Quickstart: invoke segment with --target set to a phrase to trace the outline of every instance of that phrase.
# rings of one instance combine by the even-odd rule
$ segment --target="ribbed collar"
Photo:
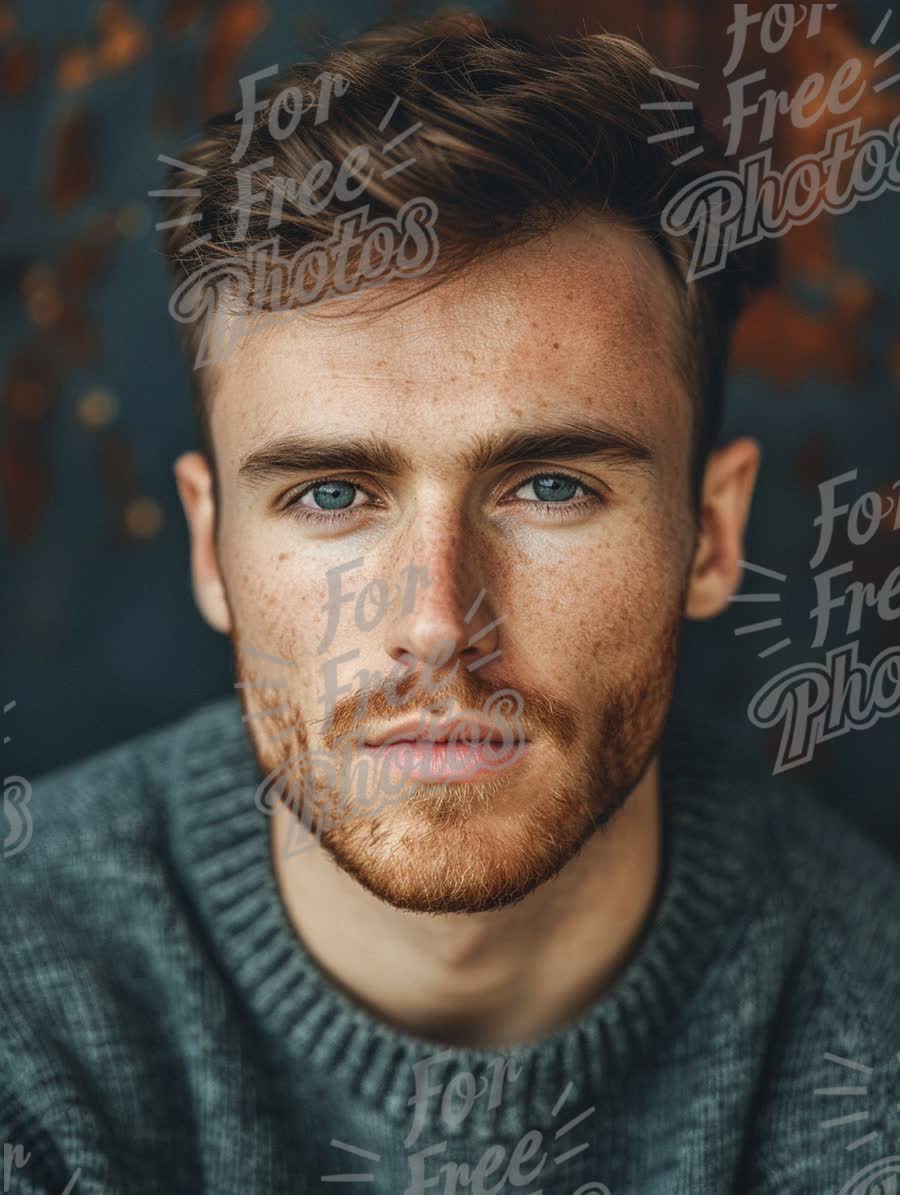
[[[288,919],[276,885],[270,857],[269,820],[256,806],[256,793],[262,780],[235,697],[199,709],[174,730],[170,783],[165,786],[174,855],[222,965],[259,1030],[271,1040],[287,1067],[320,1071],[330,1083],[399,1122],[407,1122],[414,1085],[413,1062],[447,1050],[443,1045],[402,1034],[357,1006],[328,979],[304,949]],[[599,1090],[662,1047],[724,946],[750,916],[759,896],[760,826],[757,802],[724,774],[713,742],[670,727],[662,754],[663,872],[657,903],[635,955],[613,988],[573,1025],[535,1043],[502,1051],[453,1049],[444,1066],[491,1078],[500,1060],[513,1057],[522,1069],[516,1081],[516,1116],[547,1117],[568,1077]],[[503,1132],[508,1102],[490,1112],[480,1100],[483,1133]],[[431,1083],[442,1082],[441,1064],[428,1071]]]

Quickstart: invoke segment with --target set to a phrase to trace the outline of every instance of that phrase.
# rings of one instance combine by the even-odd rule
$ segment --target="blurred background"
[[[170,288],[156,242],[156,212],[146,194],[162,185],[160,154],[175,155],[205,115],[238,107],[238,78],[256,70],[309,57],[381,19],[429,13],[443,6],[378,0],[158,0],[0,0],[0,304],[0,602],[3,614],[0,691],[3,772],[30,777],[177,718],[202,701],[233,691],[228,642],[208,629],[194,607],[189,585],[187,536],[172,476],[172,460],[195,443],[188,377],[167,309]],[[814,556],[820,483],[855,469],[859,475],[838,492],[851,502],[867,491],[896,499],[900,465],[900,201],[894,190],[838,216],[824,214],[780,238],[779,282],[746,314],[736,337],[725,434],[750,434],[762,443],[763,464],[746,547],[748,569],[741,593],[772,595],[760,604],[737,602],[716,621],[686,627],[678,697],[709,725],[723,724],[748,753],[774,768],[783,728],[753,726],[746,711],[758,688],[788,667],[823,662],[827,650],[854,640],[865,663],[900,641],[900,623],[867,608],[858,631],[848,632],[845,611],[835,610],[826,644],[813,649]],[[705,0],[521,0],[474,3],[480,15],[510,18],[538,35],[612,30],[642,39],[667,68],[701,85],[693,94],[721,137],[729,102],[724,77],[734,5]],[[765,55],[753,34],[737,75],[765,67],[768,85],[794,91],[815,71],[830,81],[844,61],[859,58],[868,87],[854,110],[864,129],[887,129],[900,110],[899,12],[860,1],[824,11],[821,33],[809,39],[798,31],[779,55]],[[891,850],[900,854],[900,718],[893,716],[818,745],[810,761],[783,774],[842,809]],[[900,562],[900,534],[890,513],[866,543],[852,543],[841,519],[822,569],[851,561],[850,580],[882,586]],[[826,112],[807,130],[779,118],[772,149],[778,166],[822,148],[828,129],[849,119]],[[759,148],[760,127],[750,123],[740,152]]]

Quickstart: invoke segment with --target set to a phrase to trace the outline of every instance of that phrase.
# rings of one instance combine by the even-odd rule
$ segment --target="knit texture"
[[[32,840],[23,852],[0,862],[0,1149],[1,1190],[62,1195],[77,1171],[76,1195],[151,1193],[242,1195],[326,1192],[614,1195],[703,1195],[714,1192],[876,1195],[900,1170],[900,1105],[900,877],[879,848],[803,792],[740,774],[704,740],[670,738],[662,755],[663,873],[659,897],[632,960],[608,993],[566,1030],[505,1051],[451,1049],[394,1031],[345,996],[308,956],[284,913],[270,865],[269,820],[258,806],[259,773],[236,699],[230,698],[34,783]]]

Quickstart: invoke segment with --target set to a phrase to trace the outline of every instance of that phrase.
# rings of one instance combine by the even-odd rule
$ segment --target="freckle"
[[[560,346],[558,342],[554,342],[553,347],[554,349],[558,350]]]
[[[288,554],[288,553],[284,552],[280,553],[278,558],[279,562],[283,561],[287,558]]]
[[[573,300],[573,296],[570,292],[566,297],[567,301],[571,301]]]

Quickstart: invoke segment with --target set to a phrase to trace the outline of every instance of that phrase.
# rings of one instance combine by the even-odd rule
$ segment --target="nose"
[[[415,576],[415,583],[406,584],[403,600],[386,624],[384,650],[395,661],[404,665],[409,672],[430,671],[436,681],[463,670],[473,675],[489,669],[492,662],[500,658],[500,628],[506,616],[496,613],[488,587],[489,578],[480,562],[484,556],[459,528],[432,527],[427,537],[420,537],[413,552],[413,567],[405,569],[407,580]]]

